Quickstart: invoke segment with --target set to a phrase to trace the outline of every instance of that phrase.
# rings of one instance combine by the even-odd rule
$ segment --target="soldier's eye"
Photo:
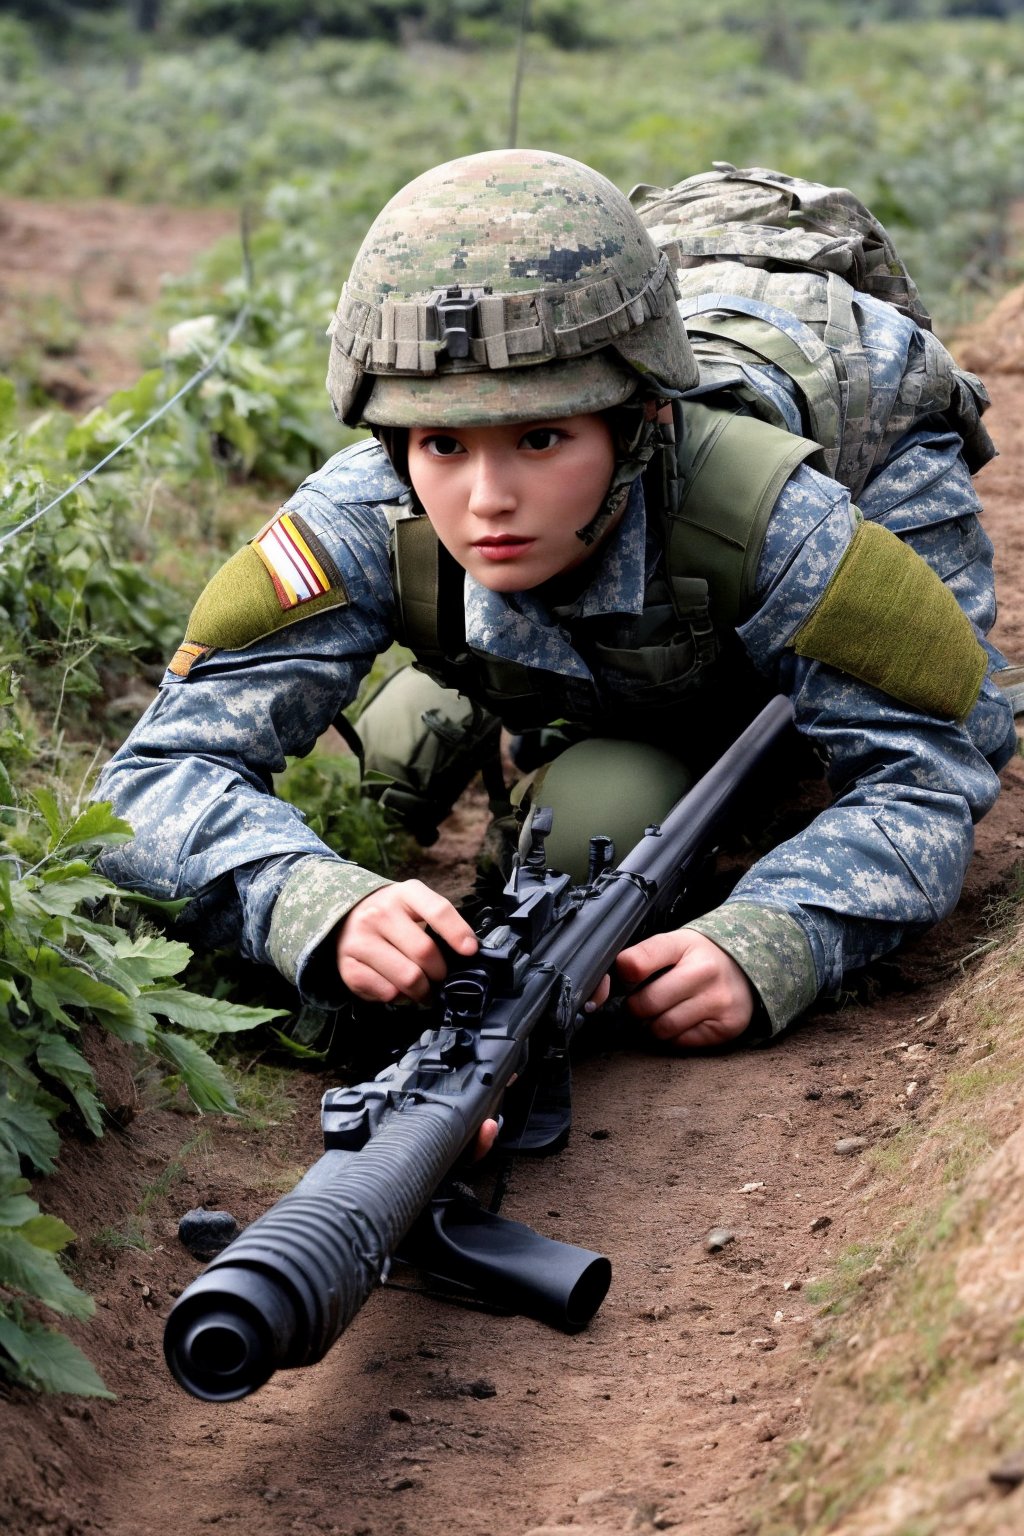
[[[444,434],[433,434],[422,440],[421,446],[428,452],[435,456],[448,457],[462,452],[462,446],[455,437]]]
[[[526,433],[521,442],[529,448],[539,452],[551,447],[561,440],[563,434],[554,428],[544,427],[538,427]]]

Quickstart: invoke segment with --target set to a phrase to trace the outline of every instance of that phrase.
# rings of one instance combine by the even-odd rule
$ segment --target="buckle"
[[[435,336],[450,359],[457,360],[469,357],[471,352],[471,338],[480,336],[479,326],[476,320],[476,312],[480,299],[491,294],[494,290],[489,286],[463,289],[459,284],[433,291],[427,303],[428,310],[434,317]]]

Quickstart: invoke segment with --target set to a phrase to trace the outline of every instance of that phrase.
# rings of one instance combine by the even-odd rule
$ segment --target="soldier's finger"
[[[472,928],[448,900],[418,880],[403,883],[401,890],[408,910],[417,922],[425,923],[454,949],[460,954],[471,955],[478,948],[476,936]]]
[[[395,947],[381,940],[361,948],[358,954],[347,954],[340,958],[339,973],[345,985],[363,999],[370,1001],[392,1002],[403,996],[415,1001],[424,1000],[429,992],[430,981],[421,967]]]

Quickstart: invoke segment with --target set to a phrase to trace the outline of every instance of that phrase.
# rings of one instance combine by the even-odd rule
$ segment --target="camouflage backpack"
[[[702,394],[724,387],[741,396],[753,413],[791,430],[794,424],[771,406],[749,379],[748,368],[774,365],[795,383],[802,419],[799,430],[821,446],[809,463],[847,485],[855,498],[899,437],[926,418],[940,417],[963,438],[965,458],[973,474],[995,454],[995,448],[980,418],[990,400],[979,378],[959,368],[935,335],[915,285],[883,226],[852,193],[761,168],[741,169],[716,161],[714,171],[689,178],[666,190],[642,184],[630,194],[638,216],[675,266],[681,293],[680,307],[700,369]],[[890,304],[916,324],[898,376],[885,380],[876,350],[872,377],[872,315],[861,294]]]

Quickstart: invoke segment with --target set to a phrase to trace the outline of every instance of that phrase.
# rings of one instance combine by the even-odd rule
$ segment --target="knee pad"
[[[473,776],[498,750],[501,723],[452,689],[446,689],[427,675],[407,665],[390,676],[371,697],[353,727],[363,747],[363,791],[393,811],[406,828],[425,846],[436,841],[438,827]]]
[[[545,842],[547,863],[552,868],[569,873],[577,883],[587,878],[590,836],[603,835],[613,838],[616,858],[621,858],[639,841],[649,823],[660,821],[693,783],[693,776],[680,760],[661,748],[622,740],[595,738],[575,744],[537,772],[520,798],[521,807],[529,806],[520,840],[520,853],[528,851],[533,810],[543,805],[552,808],[552,830]]]

